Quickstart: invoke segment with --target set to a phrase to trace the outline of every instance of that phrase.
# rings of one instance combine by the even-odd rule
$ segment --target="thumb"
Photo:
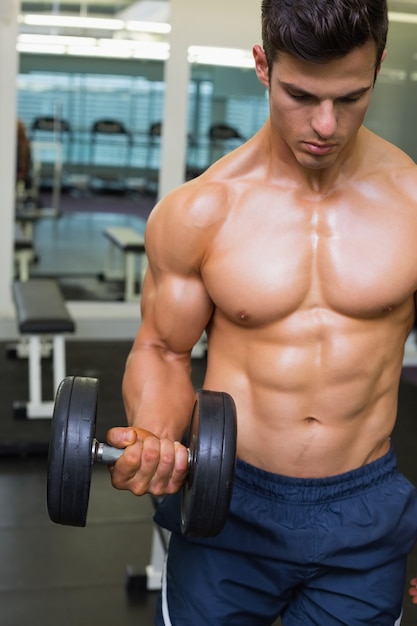
[[[114,427],[107,431],[106,439],[109,444],[114,446],[120,448],[126,447],[134,444],[137,440],[137,434],[134,428],[130,427]]]

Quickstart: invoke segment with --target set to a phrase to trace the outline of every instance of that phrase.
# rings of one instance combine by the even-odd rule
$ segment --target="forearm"
[[[191,379],[191,362],[189,353],[178,355],[158,346],[144,346],[136,343],[133,348],[127,360],[123,381],[123,396],[128,424],[137,427],[150,431],[158,436],[174,440],[180,440],[187,428],[191,414],[195,394]]]

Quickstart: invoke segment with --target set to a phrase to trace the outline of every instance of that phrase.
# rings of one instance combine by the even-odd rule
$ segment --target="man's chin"
[[[316,170],[326,169],[332,166],[336,162],[337,157],[334,153],[327,155],[319,156],[309,155],[303,154],[298,156],[297,159],[298,163],[305,169]]]

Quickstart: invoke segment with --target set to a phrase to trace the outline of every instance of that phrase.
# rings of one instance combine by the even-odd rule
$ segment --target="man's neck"
[[[354,139],[347,145],[334,162],[328,167],[305,167],[299,163],[287,144],[278,139],[274,138],[270,143],[271,172],[277,171],[280,179],[284,173],[284,176],[294,183],[308,194],[325,196],[335,189],[340,187],[342,181],[353,178],[357,170],[360,157],[360,150],[357,143],[361,143],[362,128]]]

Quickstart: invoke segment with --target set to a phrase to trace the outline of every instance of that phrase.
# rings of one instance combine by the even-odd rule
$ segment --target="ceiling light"
[[[152,33],[157,34],[168,34],[171,30],[170,24],[159,22],[127,20],[126,22],[120,19],[88,17],[71,15],[51,14],[24,14],[19,16],[19,22],[27,26],[72,28],[115,31],[126,29],[127,31]]]
[[[19,19],[20,23],[31,26],[61,27],[66,28],[92,29],[109,30],[113,31],[122,29],[124,26],[124,22],[118,19],[104,18],[97,18],[77,16],[68,15],[36,14],[27,14],[25,15],[21,15]]]
[[[195,63],[209,65],[215,65],[235,67],[250,68],[254,68],[254,60],[251,52],[246,50],[227,48],[200,46],[190,46],[188,49],[188,61],[191,63]]]
[[[388,13],[389,21],[391,22],[410,23],[417,24],[417,14],[406,13],[398,12],[390,12]]]
[[[136,58],[166,61],[169,56],[169,44],[165,42],[124,40],[105,38],[81,37],[57,35],[23,34],[18,35],[17,50],[22,53],[45,54],[66,54],[79,57]]]
[[[27,44],[41,44],[45,46],[45,48],[50,45],[59,45],[63,46],[74,45],[79,45],[90,46],[95,45],[97,39],[89,37],[82,37],[58,35],[48,35],[48,36],[37,34],[23,33],[18,36],[18,43]]]
[[[23,43],[18,42],[16,48],[19,53],[28,54],[41,54],[60,55],[64,54],[66,50],[65,46],[43,44],[39,44]]]
[[[125,29],[129,31],[144,32],[152,33],[157,34],[169,34],[171,30],[171,25],[167,23],[157,22],[136,21],[130,20],[125,23]]]
[[[71,56],[93,57],[96,58],[100,57],[111,58],[129,58],[131,55],[129,50],[125,48],[113,47],[114,48],[109,47],[91,46],[70,46],[66,49],[66,53]]]

